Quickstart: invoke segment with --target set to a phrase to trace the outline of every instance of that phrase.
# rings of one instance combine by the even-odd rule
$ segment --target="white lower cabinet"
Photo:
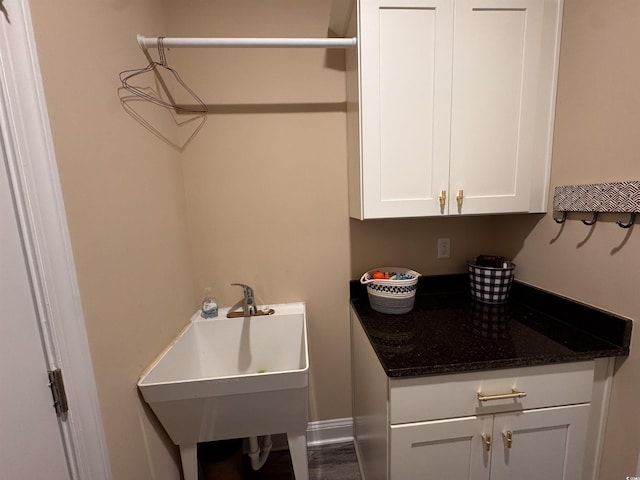
[[[468,417],[392,426],[390,432],[390,479],[408,479],[419,478],[430,479],[485,480],[489,478],[489,452],[484,450],[481,441],[483,432],[492,432],[493,417],[489,416],[483,417]]]
[[[353,312],[351,320],[354,435],[363,480],[584,480],[597,478],[599,440],[606,416],[607,389],[600,388],[607,374],[603,363],[593,360],[578,362],[416,377],[388,377],[356,316]]]
[[[546,479],[579,480],[583,479],[582,472],[590,404],[581,404],[506,414],[496,415],[494,420],[491,462],[491,479],[504,480],[516,478],[522,480]],[[511,448],[509,448],[509,438],[511,438]]]
[[[559,480],[580,479],[589,413],[589,404],[574,405],[492,415],[485,415],[390,426],[390,461],[389,478],[394,480],[423,478],[428,479],[442,479],[453,478],[463,480],[552,479]]]

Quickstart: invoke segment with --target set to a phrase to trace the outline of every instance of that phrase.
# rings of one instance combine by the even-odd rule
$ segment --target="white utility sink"
[[[270,305],[276,312],[271,315],[234,318],[225,318],[229,308],[220,309],[218,318],[206,319],[196,312],[188,325],[145,372],[138,383],[141,393],[162,424],[174,443],[180,447],[185,480],[197,480],[197,442],[256,436],[278,433],[287,433],[296,480],[308,480],[306,441],[306,431],[308,419],[308,371],[309,367],[305,303],[299,303]]]

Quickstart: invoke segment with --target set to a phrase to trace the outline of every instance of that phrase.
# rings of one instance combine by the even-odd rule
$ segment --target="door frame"
[[[28,0],[13,0],[5,3],[11,24],[0,14],[0,140],[5,145],[10,183],[16,203],[16,212],[23,240],[25,258],[33,286],[34,303],[43,339],[43,348],[49,369],[62,368],[70,411],[58,419],[73,480],[110,479],[111,475],[106,445],[71,246],[39,65]]]

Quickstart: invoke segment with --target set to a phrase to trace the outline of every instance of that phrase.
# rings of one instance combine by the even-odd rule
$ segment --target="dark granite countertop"
[[[420,277],[413,311],[402,315],[390,315],[377,312],[370,307],[365,286],[356,281],[351,282],[351,302],[366,333],[388,377],[414,377],[436,374],[581,361],[596,358],[629,355],[632,321],[514,281],[508,303],[497,305],[482,304],[471,299],[466,275]]]

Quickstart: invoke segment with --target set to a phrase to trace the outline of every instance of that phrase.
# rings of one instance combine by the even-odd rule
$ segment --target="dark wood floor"
[[[309,465],[309,480],[361,480],[354,446],[352,442],[309,447],[308,451]],[[291,458],[288,450],[278,450],[271,452],[264,466],[258,471],[252,471],[248,458],[244,457],[244,479],[249,480],[293,480]]]

